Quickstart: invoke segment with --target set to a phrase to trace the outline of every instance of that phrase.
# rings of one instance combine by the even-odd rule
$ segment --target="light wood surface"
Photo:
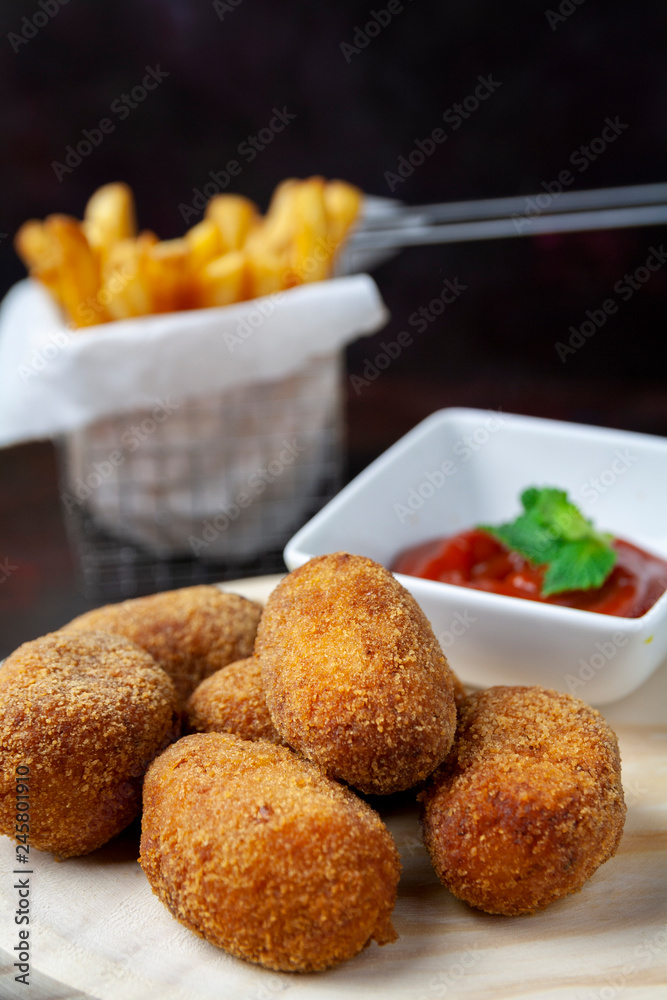
[[[90,997],[100,1000],[271,1000],[284,996],[298,1000],[352,1000],[375,997],[390,1000],[438,1000],[443,997],[554,1000],[664,1000],[667,993],[667,727],[662,721],[667,703],[667,662],[637,693],[603,711],[619,735],[628,812],[624,836],[617,856],[601,867],[580,892],[531,917],[499,918],[475,911],[454,898],[439,884],[421,841],[417,811],[410,793],[387,800],[381,810],[401,852],[403,871],[393,918],[400,940],[380,949],[375,943],[351,961],[329,972],[307,975],[272,973],[237,960],[196,937],[175,921],[151,891],[137,863],[138,825],[90,856],[58,863],[46,854],[32,853],[31,987],[15,984],[11,953],[14,943],[13,841],[0,837],[0,997],[4,999],[55,1000]],[[278,577],[224,585],[254,599],[265,599]]]

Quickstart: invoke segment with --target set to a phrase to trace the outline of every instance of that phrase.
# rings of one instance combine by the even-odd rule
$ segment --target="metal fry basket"
[[[60,440],[62,501],[72,547],[79,561],[84,594],[97,602],[202,582],[284,570],[281,552],[288,538],[339,489],[342,482],[343,434],[342,356],[338,353],[310,360],[291,376],[188,400],[158,400],[146,411],[103,419]],[[659,224],[667,221],[667,183],[578,191],[408,207],[387,198],[367,198],[361,222],[348,238],[338,259],[337,272],[342,275],[367,269],[410,246]]]
[[[196,399],[161,399],[145,411],[122,414],[99,421],[60,439],[61,495],[69,538],[78,564],[84,596],[100,602],[192,584],[283,571],[282,550],[289,537],[339,490],[342,483],[343,441],[342,355],[338,353],[310,360],[291,376],[232,389]]]

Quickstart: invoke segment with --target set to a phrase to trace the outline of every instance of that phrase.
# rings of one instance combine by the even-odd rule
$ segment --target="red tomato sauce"
[[[482,530],[472,529],[448,538],[430,541],[401,553],[392,564],[391,571],[422,578],[525,599],[629,618],[638,618],[647,612],[667,588],[667,562],[621,539],[614,539],[612,544],[618,554],[616,565],[603,585],[597,589],[568,591],[544,597],[540,594],[546,567],[534,565]]]

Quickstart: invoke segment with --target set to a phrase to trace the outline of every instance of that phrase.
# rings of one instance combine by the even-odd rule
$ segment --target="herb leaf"
[[[610,544],[613,536],[597,531],[591,523],[568,498],[566,492],[552,487],[541,488],[531,487],[522,492],[521,499],[524,510],[513,522],[495,527],[484,525],[480,527],[498,539],[508,548],[518,552],[532,563],[547,566],[542,589],[543,596],[570,590],[582,590],[596,588],[603,584],[616,562],[617,554]]]
[[[565,590],[598,588],[608,576],[616,561],[616,552],[594,539],[571,542],[567,544],[550,564],[544,578],[543,591],[544,596]]]

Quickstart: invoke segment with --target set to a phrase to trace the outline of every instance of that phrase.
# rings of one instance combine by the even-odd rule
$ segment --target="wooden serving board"
[[[138,824],[92,855],[59,863],[40,851],[31,853],[31,985],[15,983],[12,950],[18,942],[13,916],[17,903],[13,841],[0,837],[0,999],[63,1000],[70,997],[103,1000],[275,1000],[284,996],[294,1000],[367,1000],[438,1000],[442,998],[556,1000],[663,1000],[667,995],[667,727],[662,721],[667,700],[667,662],[639,691],[603,712],[619,734],[628,811],[623,839],[616,857],[601,867],[580,893],[567,897],[534,916],[512,918],[486,915],[457,900],[439,884],[421,841],[417,811],[411,794],[392,797],[380,810],[401,851],[403,871],[393,918],[400,940],[380,949],[375,943],[349,962],[327,972],[305,975],[270,972],[233,958],[195,936],[175,921],[152,893],[137,861],[139,834]],[[253,598],[264,600],[278,579],[271,577],[224,586]]]

